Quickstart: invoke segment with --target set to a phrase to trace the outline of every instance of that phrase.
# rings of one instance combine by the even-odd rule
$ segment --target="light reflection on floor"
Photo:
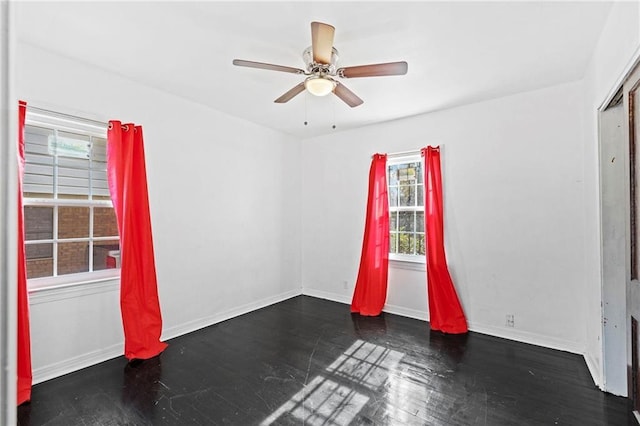
[[[306,384],[304,388],[288,400],[260,424],[264,426],[282,423],[277,420],[286,417],[292,417],[307,425],[315,426],[324,425],[348,425],[357,415],[370,399],[366,394],[368,390],[377,390],[380,386],[384,386],[391,377],[390,372],[394,370],[403,357],[404,353],[360,340],[357,340],[327,368],[325,374],[319,375]]]
[[[439,424],[439,422],[428,414],[427,408],[433,391],[429,389],[425,383],[417,382],[408,377],[404,377],[393,374],[389,376],[389,388],[387,394],[386,409],[384,414],[386,418],[392,419],[397,424],[407,425],[420,424]]]

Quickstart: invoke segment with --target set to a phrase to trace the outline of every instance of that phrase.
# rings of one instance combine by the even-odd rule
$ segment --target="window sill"
[[[112,269],[107,271],[100,271],[100,273],[80,274],[74,274],[62,277],[34,279],[28,281],[28,286],[29,300],[32,305],[66,299],[114,291],[119,289],[120,269]]]
[[[426,265],[424,262],[412,260],[389,259],[389,266],[394,269],[400,269],[417,271],[426,272]]]

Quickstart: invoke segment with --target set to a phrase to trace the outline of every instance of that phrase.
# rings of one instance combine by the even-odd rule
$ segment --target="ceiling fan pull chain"
[[[335,107],[336,103],[334,99],[332,99],[332,103],[333,117],[333,122],[332,129],[335,129],[336,127],[336,123],[335,125],[336,119]]]
[[[304,125],[306,126],[308,125],[307,116],[307,107],[308,97],[308,93],[306,93],[305,96],[305,118]]]

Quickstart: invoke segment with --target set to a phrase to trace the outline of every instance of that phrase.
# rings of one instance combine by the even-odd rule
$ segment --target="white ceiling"
[[[423,113],[580,79],[587,65],[611,6],[608,2],[209,2],[66,2],[47,1],[17,3],[18,40],[48,49],[256,123],[303,138]],[[236,58],[303,68],[301,53],[310,43],[310,22],[316,20],[336,26],[334,45],[340,53],[339,66],[346,66],[405,60],[409,65],[408,75],[403,76],[344,79],[343,83],[363,99],[364,105],[351,109],[334,95],[318,99],[304,92],[286,104],[274,104],[274,100],[302,80],[304,76],[232,66],[232,60]]]

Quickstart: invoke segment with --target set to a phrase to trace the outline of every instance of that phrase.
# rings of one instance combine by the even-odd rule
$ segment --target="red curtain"
[[[351,306],[351,311],[366,316],[376,316],[381,313],[385,303],[387,291],[389,245],[389,210],[386,175],[386,154],[374,154],[369,175],[369,189],[365,228],[360,265]]]
[[[110,121],[108,130],[107,161],[109,188],[119,228],[121,253],[121,280],[120,301],[125,340],[125,357],[130,360],[135,359],[149,359],[159,354],[167,347],[166,343],[160,341],[162,322],[158,294],[148,197],[142,127],[131,124],[122,125],[120,121]]]
[[[18,328],[17,339],[17,401],[18,405],[30,400],[31,394],[32,376],[30,337],[29,310],[27,287],[27,275],[25,241],[24,211],[23,204],[23,180],[25,164],[25,141],[24,137],[26,109],[26,102],[20,100],[19,105],[18,146],[18,236],[17,301],[18,305],[17,314],[17,324]]]
[[[428,297],[431,329],[453,334],[466,333],[468,330],[465,316],[460,303],[448,269],[444,247],[443,214],[443,202],[441,172],[440,155],[439,147],[429,147],[421,149],[425,164],[425,225],[427,244],[427,271]]]

